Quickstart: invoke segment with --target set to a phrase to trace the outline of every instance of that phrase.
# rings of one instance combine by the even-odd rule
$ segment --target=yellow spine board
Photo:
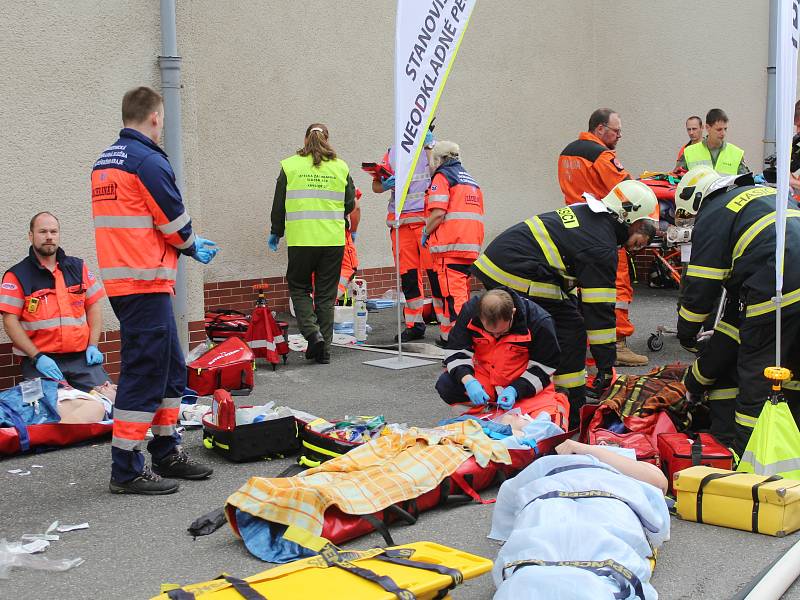
[[[698,521],[698,492],[703,481],[707,480],[701,495],[701,522],[708,524],[750,531],[756,531],[763,534],[782,537],[800,529],[800,481],[781,478],[767,482],[768,476],[730,471],[702,466],[694,466],[676,473],[674,479],[674,487],[677,498],[676,511],[683,520]],[[754,501],[754,494],[758,500],[757,507]],[[719,477],[713,479],[708,476]]]
[[[317,600],[353,599],[366,600],[397,600],[395,595],[385,591],[376,584],[335,566],[327,566],[322,558],[317,556],[276,567],[243,579],[254,589],[271,600],[296,600],[300,598],[313,598]],[[434,600],[441,591],[450,587],[454,583],[449,576],[430,571],[384,562],[374,557],[381,551],[343,552],[346,559],[358,566],[389,577],[401,588],[409,590],[419,600]],[[491,560],[431,542],[418,542],[393,548],[411,550],[410,560],[438,564],[460,571],[464,580],[474,578],[491,570],[493,564]],[[195,594],[198,600],[241,600],[242,596],[225,580],[214,580],[183,586],[182,590]],[[167,594],[162,594],[153,599],[168,600]]]

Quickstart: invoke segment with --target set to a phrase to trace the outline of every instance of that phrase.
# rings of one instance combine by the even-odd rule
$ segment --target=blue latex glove
[[[507,386],[501,393],[498,398],[497,402],[498,406],[504,410],[510,410],[514,405],[516,401],[517,397],[517,390],[512,386]]]
[[[351,231],[350,233],[353,243],[355,243],[357,238],[357,232],[355,231]]]
[[[756,184],[762,184],[760,185],[766,184],[766,181],[763,175],[764,174],[758,174],[754,175],[754,180]]]
[[[384,192],[394,188],[395,186],[395,176],[393,175],[389,177],[381,180],[382,188]]]
[[[86,350],[86,359],[87,365],[99,365],[103,363],[104,357],[103,355],[95,345],[89,345]]]
[[[196,237],[195,244],[195,254],[191,257],[203,264],[207,264],[211,262],[218,251],[218,248],[215,242],[201,237]]]
[[[52,380],[59,381],[64,380],[64,376],[55,361],[48,356],[43,354],[36,361],[35,365],[37,370],[45,377]]]
[[[473,406],[480,406],[485,404],[490,398],[478,380],[473,378],[465,384],[466,392]]]
[[[280,238],[281,237],[275,234],[270,234],[268,241],[268,245],[271,251],[277,252]]]
[[[422,232],[421,239],[421,246],[423,247],[427,247],[427,243],[429,238],[429,236],[425,228],[424,227]]]
[[[433,135],[432,131],[428,130],[425,137],[423,145],[427,147],[431,147],[434,145],[435,141],[434,135]]]

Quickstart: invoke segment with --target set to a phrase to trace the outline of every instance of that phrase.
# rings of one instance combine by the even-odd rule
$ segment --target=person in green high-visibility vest
[[[329,142],[329,130],[324,124],[314,123],[307,128],[303,146],[293,155],[281,161],[281,171],[277,179],[271,214],[271,231],[267,244],[272,251],[277,251],[280,239],[285,235],[288,251],[287,281],[299,328],[308,343],[305,357],[326,365],[330,361],[330,347],[333,333],[334,307],[345,244],[345,218],[355,207],[355,187],[347,164],[338,157]]]
[[[701,141],[687,146],[677,160],[675,171],[681,173],[699,166],[706,165],[711,167],[721,174],[726,175],[735,175],[751,172],[744,160],[744,150],[730,143],[725,141],[729,120],[725,112],[718,108],[713,108],[706,114],[706,137]]]

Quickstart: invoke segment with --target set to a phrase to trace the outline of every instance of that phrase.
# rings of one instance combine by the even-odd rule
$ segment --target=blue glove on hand
[[[480,406],[485,404],[490,398],[478,380],[473,378],[465,384],[466,392],[473,406]]]
[[[271,251],[277,252],[280,238],[281,237],[275,234],[270,234],[268,241],[268,245]]]
[[[423,145],[426,147],[433,147],[436,141],[432,132],[432,131],[428,130],[424,139]]]
[[[103,355],[95,345],[89,345],[85,351],[87,365],[99,365],[103,363],[104,357]]]
[[[422,247],[427,247],[427,243],[429,238],[429,236],[426,230],[427,229],[423,229],[420,242]]]
[[[517,398],[517,390],[512,386],[507,386],[501,393],[498,398],[497,403],[499,407],[506,411],[511,409],[514,405]]]
[[[355,231],[351,231],[350,234],[353,242],[354,244],[357,238],[357,232]]]
[[[195,254],[191,257],[203,264],[209,264],[219,250],[216,243],[210,240],[196,236],[195,245]]]
[[[45,377],[52,380],[60,381],[64,380],[64,376],[55,361],[48,356],[43,354],[35,362],[36,369]]]
[[[389,177],[381,180],[382,188],[384,192],[394,188],[395,186],[395,176],[393,175]]]
[[[760,184],[763,185],[767,183],[763,175],[764,174],[757,174],[755,175],[754,176],[754,180],[756,184]]]

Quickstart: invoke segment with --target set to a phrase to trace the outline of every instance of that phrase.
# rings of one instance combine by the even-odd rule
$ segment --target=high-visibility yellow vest
[[[702,165],[706,165],[711,167],[721,174],[725,174],[736,175],[744,155],[744,151],[740,148],[730,143],[726,143],[719,154],[716,165],[712,164],[712,157],[710,151],[703,142],[688,145],[684,150],[684,158],[688,169]]]
[[[287,246],[345,246],[345,192],[349,170],[347,164],[340,159],[324,160],[318,166],[314,167],[312,156],[301,156],[296,154],[280,162],[287,179],[285,206],[286,210],[286,224],[285,233]]]

